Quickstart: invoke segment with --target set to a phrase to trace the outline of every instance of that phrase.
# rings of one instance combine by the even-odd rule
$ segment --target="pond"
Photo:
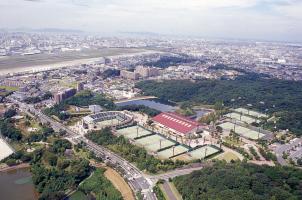
[[[163,102],[157,99],[151,99],[146,100],[132,100],[115,104],[118,106],[135,105],[142,105],[158,110],[162,112],[172,112],[178,109],[176,108],[178,107],[171,105],[173,104],[169,105],[167,103],[163,103]]]
[[[29,169],[28,168],[24,168],[22,169],[18,169],[4,172],[0,172],[0,192],[1,196],[0,199],[7,200],[37,200],[38,198],[38,193],[35,191],[34,186],[32,182],[32,176]]]

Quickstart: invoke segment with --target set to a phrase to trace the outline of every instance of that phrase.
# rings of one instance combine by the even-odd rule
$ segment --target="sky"
[[[74,29],[83,31],[110,34],[121,32],[149,32],[170,35],[192,36],[216,38],[249,39],[291,41],[297,41],[302,42],[302,0],[0,0],[0,28],[8,29],[25,28],[39,29],[44,28]]]

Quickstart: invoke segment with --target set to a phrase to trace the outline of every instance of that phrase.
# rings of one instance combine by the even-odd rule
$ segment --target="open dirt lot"
[[[114,186],[116,188],[120,191],[122,195],[124,200],[135,200],[135,198],[130,187],[129,186],[121,176],[114,170],[110,168],[107,168],[106,172],[104,174],[108,180],[112,181],[111,182]]]

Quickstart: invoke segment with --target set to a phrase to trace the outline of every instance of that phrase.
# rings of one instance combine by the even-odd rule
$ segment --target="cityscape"
[[[279,37],[276,27],[271,27],[272,35],[267,37],[268,27],[262,27],[266,23],[276,24],[270,18],[258,23],[264,30],[245,32],[241,36],[229,35],[228,28],[221,24],[220,14],[215,19],[225,36],[216,35],[208,37],[193,31],[183,20],[173,20],[176,26],[181,25],[188,29],[171,29],[176,33],[166,33],[162,26],[154,26],[154,32],[143,28],[144,23],[151,25],[149,12],[158,9],[158,16],[168,27],[167,16],[162,13],[165,8],[170,16],[189,16],[197,11],[221,11],[227,18],[228,12],[248,18],[243,12],[261,12],[256,9],[271,9],[263,17],[270,15],[276,17],[276,7],[294,5],[302,9],[300,2],[280,0],[280,4],[262,0],[243,4],[232,0],[226,4],[203,3],[191,0],[175,5],[168,1],[162,5],[146,1],[145,5],[133,4],[128,0],[121,4],[116,2],[70,1],[75,12],[83,17],[87,31],[72,24],[81,22],[64,21],[63,25],[53,21],[44,21],[50,24],[57,23],[59,28],[47,28],[36,25],[46,17],[37,10],[58,9],[58,14],[63,16],[60,9],[68,5],[67,1],[50,2],[46,1],[20,1],[26,11],[38,11],[25,18],[41,15],[41,19],[31,19],[31,23],[20,26],[17,20],[0,7],[7,19],[17,25],[10,26],[0,21],[0,56],[0,199],[13,200],[173,200],[223,199],[297,200],[302,198],[302,41],[294,37],[300,30]],[[105,23],[108,33],[94,32],[92,14],[100,17],[109,10],[113,18],[118,17],[121,32],[111,33],[117,24],[109,25]],[[137,12],[146,18],[137,20],[137,25],[124,24],[126,19],[133,22]],[[14,0],[0,5],[9,8],[20,9]],[[241,31],[241,20],[235,20],[235,25],[226,19],[230,26],[238,26],[238,35]],[[102,5],[104,9],[100,14],[95,9]],[[211,26],[210,22],[199,22],[206,26]],[[297,19],[292,15],[284,20]],[[66,11],[66,19],[73,14]],[[284,26],[291,22],[281,21]],[[207,34],[213,33],[205,28]]]

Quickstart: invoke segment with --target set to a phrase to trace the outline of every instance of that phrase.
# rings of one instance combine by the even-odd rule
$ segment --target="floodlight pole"
[[[174,157],[175,150],[175,146],[173,146],[173,155]]]
[[[138,129],[139,127],[137,125],[137,138],[138,136]]]
[[[207,152],[207,148],[206,146],[204,159],[206,158]]]

